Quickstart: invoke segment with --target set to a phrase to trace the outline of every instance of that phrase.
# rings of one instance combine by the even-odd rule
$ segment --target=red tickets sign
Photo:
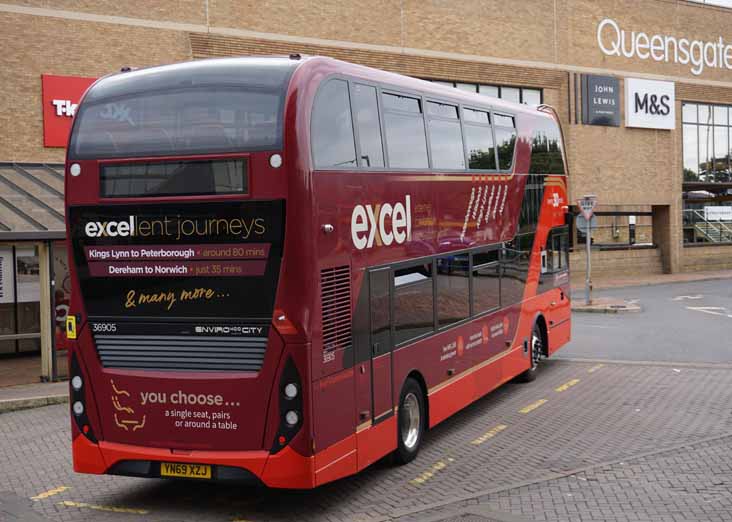
[[[96,78],[48,75],[41,75],[42,85],[43,133],[45,147],[66,147],[72,124],[72,120],[81,97],[89,86],[94,82]]]

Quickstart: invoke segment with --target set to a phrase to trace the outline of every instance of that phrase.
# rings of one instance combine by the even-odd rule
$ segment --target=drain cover
[[[442,519],[437,522],[502,522],[498,519],[492,518],[488,518],[473,514],[469,513],[464,514],[452,516],[448,518]]]

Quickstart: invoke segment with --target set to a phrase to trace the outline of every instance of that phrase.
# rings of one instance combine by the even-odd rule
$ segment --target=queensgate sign
[[[702,74],[705,67],[732,70],[732,44],[727,44],[721,35],[715,40],[704,41],[700,40],[691,40],[670,35],[656,34],[650,35],[644,32],[628,31],[623,28],[613,19],[605,18],[597,26],[597,43],[603,53],[608,56],[623,56],[627,58],[651,59],[657,62],[668,62],[685,65],[689,65],[691,73],[698,76]]]

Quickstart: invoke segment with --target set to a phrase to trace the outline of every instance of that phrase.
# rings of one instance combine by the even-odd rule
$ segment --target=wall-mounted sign
[[[678,38],[672,35],[650,34],[640,31],[628,31],[624,29],[615,21],[608,17],[599,22],[597,29],[597,42],[600,49],[605,55],[646,60],[651,59],[658,62],[689,65],[690,71],[693,75],[701,75],[705,67],[732,70],[732,45],[726,43],[722,36],[705,41],[701,40],[690,40],[686,38]]]
[[[625,127],[636,127],[656,129],[675,129],[675,84],[672,82],[628,78],[624,79],[625,87]]]
[[[42,83],[43,125],[44,147],[66,147],[73,117],[81,97],[86,90],[96,79],[94,78],[48,75],[43,74],[41,78]]]
[[[620,126],[620,100],[619,83],[617,78],[608,76],[586,75],[582,75],[582,123],[592,125],[615,126]]]
[[[732,221],[732,206],[704,206],[704,214],[705,220],[710,221],[721,221],[728,222]]]

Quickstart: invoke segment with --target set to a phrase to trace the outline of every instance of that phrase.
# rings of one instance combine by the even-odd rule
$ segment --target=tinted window
[[[466,122],[464,126],[464,130],[467,149],[468,149],[469,169],[475,169],[496,170],[496,162],[494,145],[492,131],[489,126],[481,126],[469,124]]]
[[[561,145],[561,137],[558,125],[553,121],[549,121],[534,131],[532,138],[531,161],[529,172],[540,174],[561,174],[565,173],[565,169],[563,161]]]
[[[282,116],[285,92],[293,66],[252,59],[240,60],[220,60],[167,66],[151,69],[130,72],[102,79],[90,89],[76,115],[68,157],[78,159],[91,158],[155,156],[279,149],[282,142]]]
[[[354,167],[356,163],[356,156],[347,81],[339,80],[331,80],[319,90],[312,116],[311,130],[314,161],[316,168],[333,167]]]
[[[364,167],[383,167],[384,163],[381,132],[377,102],[377,90],[373,87],[358,84],[353,87],[354,99],[354,116],[359,135],[360,155],[360,164]]]
[[[423,118],[421,111],[421,101],[414,98],[389,94],[384,94],[384,118],[389,166],[395,168],[428,168],[428,163],[426,139]]]
[[[432,264],[426,264],[394,271],[394,343],[399,344],[432,331],[434,326],[433,305],[433,291],[431,269]]]
[[[473,254],[473,313],[478,314],[496,309],[500,306],[500,266],[498,262],[499,254],[498,249]]]
[[[547,253],[547,272],[559,272],[569,269],[568,252],[568,227],[565,226],[556,228],[551,230],[548,238],[546,247]]]
[[[468,254],[461,254],[454,256],[448,256],[437,259],[437,300],[438,322],[439,326],[445,326],[467,318],[469,314],[469,287]]]
[[[464,108],[466,109],[463,109],[464,119],[466,122],[470,122],[483,124],[487,125],[490,124],[490,118],[488,112]]]
[[[247,193],[247,178],[246,167],[247,163],[244,158],[234,160],[186,161],[103,165],[100,170],[100,197],[131,197],[177,195],[193,195],[243,193]]]
[[[371,329],[372,334],[378,334],[386,332],[390,329],[391,325],[390,308],[389,296],[390,298],[389,286],[390,282],[389,277],[389,271],[385,269],[383,270],[375,271],[370,274],[371,280],[370,290]]]
[[[498,126],[514,127],[514,121],[513,117],[499,114],[494,114],[494,124]]]
[[[522,205],[519,220],[519,233],[533,232],[536,228],[539,218],[544,189],[544,176],[531,174],[526,179],[526,184],[524,190]]]
[[[458,111],[456,106],[434,102],[427,102],[427,111],[430,116],[452,119],[457,120],[458,118]]]
[[[430,119],[428,123],[430,132],[430,141],[432,160],[432,167],[442,169],[465,169],[465,160],[461,130],[459,120]]]
[[[522,301],[527,277],[531,250],[533,243],[534,233],[517,235],[512,241],[505,243],[502,253],[501,303],[503,307],[512,305]]]
[[[421,101],[416,98],[394,94],[384,93],[383,96],[384,109],[386,110],[401,111],[416,114],[421,114]]]
[[[497,262],[490,265],[485,265],[479,268],[473,269],[473,310],[475,314],[478,314],[494,310],[500,307],[501,303],[500,298],[501,291],[500,266]]]
[[[495,132],[499,162],[499,170],[509,170],[512,164],[516,138],[516,132],[517,131],[499,128],[495,128]]]

